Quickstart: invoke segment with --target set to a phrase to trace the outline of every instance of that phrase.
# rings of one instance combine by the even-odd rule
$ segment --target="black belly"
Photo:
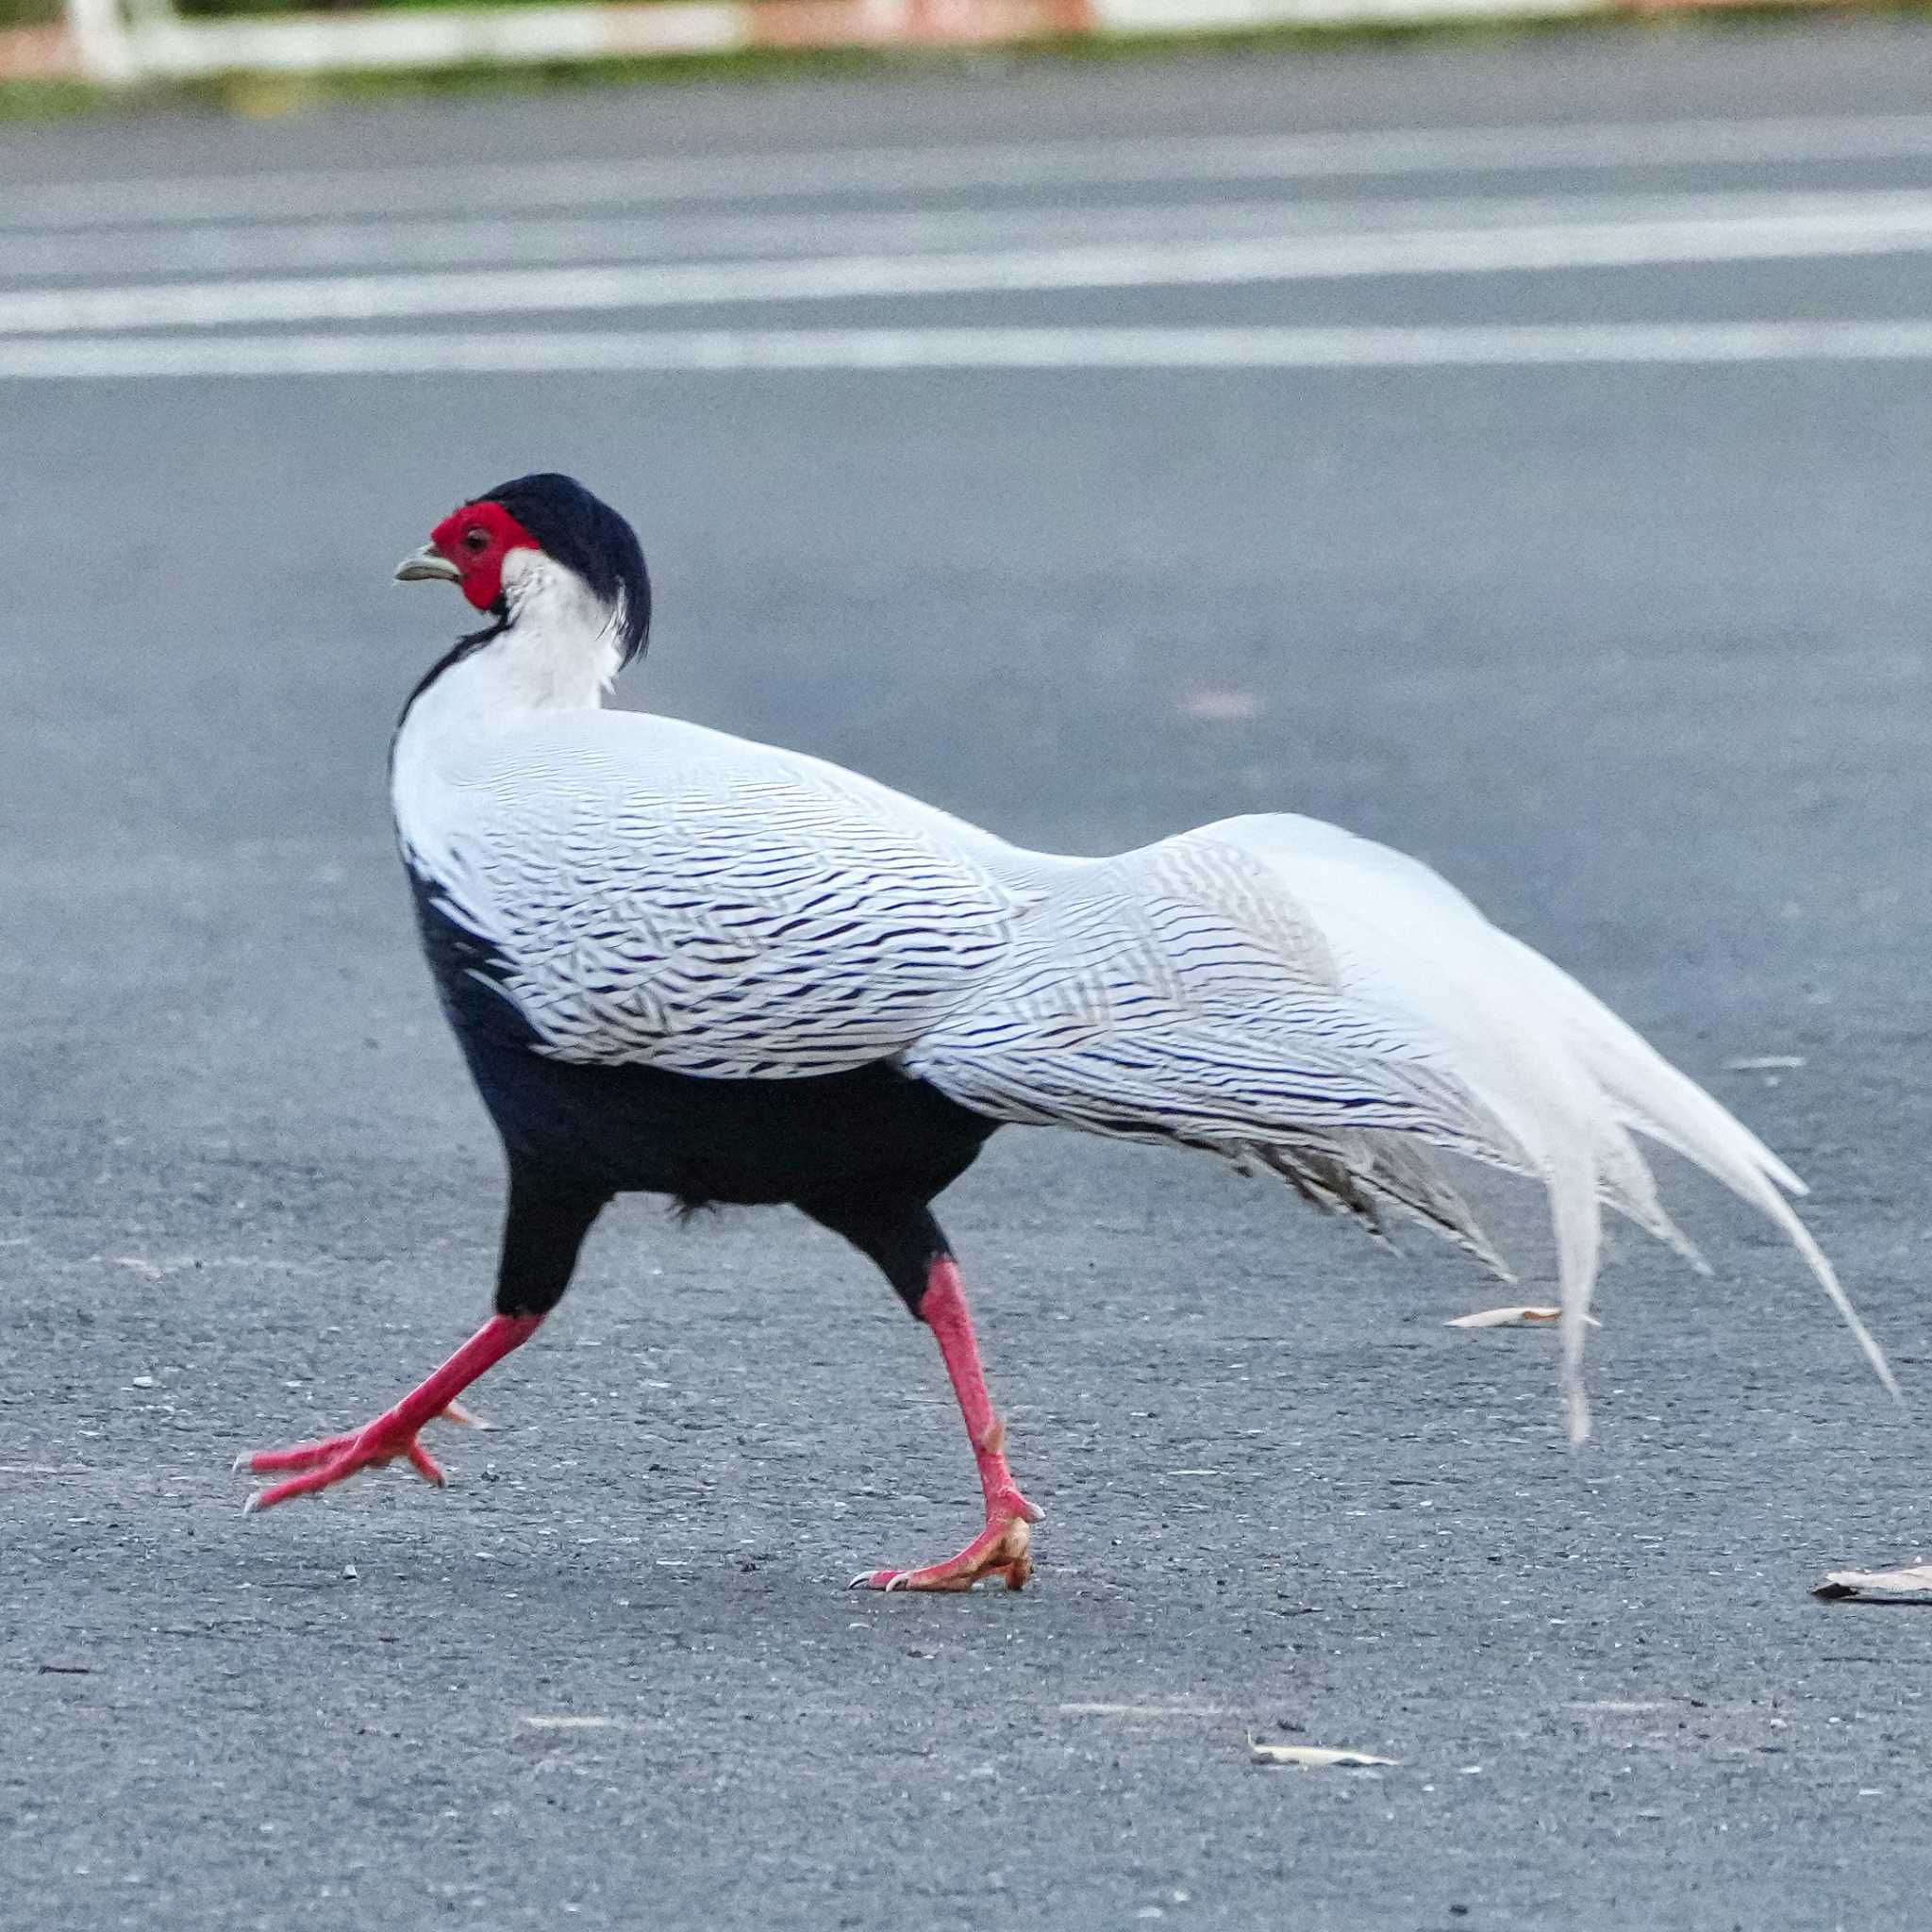
[[[887,1063],[791,1080],[712,1079],[637,1065],[577,1065],[537,1052],[537,1035],[494,980],[489,950],[430,904],[423,883],[412,876],[423,937],[445,1008],[477,1086],[512,1160],[604,1191],[662,1192],[688,1204],[810,1203],[872,1188],[926,1202],[967,1169],[997,1124]]]

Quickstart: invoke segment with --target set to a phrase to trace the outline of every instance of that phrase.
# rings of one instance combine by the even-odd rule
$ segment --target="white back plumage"
[[[396,739],[393,798],[404,852],[447,913],[486,942],[500,963],[493,981],[524,1014],[548,1055],[587,1064],[637,1062],[717,1078],[797,1078],[889,1059],[987,1116],[1194,1146],[1278,1174],[1310,1200],[1380,1231],[1384,1207],[1419,1218],[1507,1274],[1444,1173],[1439,1149],[1535,1178],[1548,1191],[1563,1307],[1565,1394],[1573,1437],[1589,1430],[1579,1363],[1606,1203],[1703,1266],[1661,1208],[1635,1133],[1690,1158],[1774,1221],[1798,1248],[1893,1394],[1887,1362],[1782,1192],[1801,1184],[1749,1131],[1557,966],[1488,923],[1467,899],[1422,864],[1326,824],[1288,814],[1230,819],[1110,858],[1034,854],[836,766],[662,718],[596,708],[614,664],[608,631],[577,611],[540,557],[512,593],[513,625],[445,672],[412,706]]]

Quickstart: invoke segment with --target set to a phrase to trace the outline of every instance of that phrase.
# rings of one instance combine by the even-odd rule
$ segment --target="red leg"
[[[359,1430],[284,1449],[258,1452],[236,1460],[258,1474],[292,1470],[300,1473],[252,1495],[244,1508],[252,1513],[297,1496],[317,1492],[365,1469],[404,1457],[426,1479],[441,1487],[444,1477],[441,1468],[418,1441],[418,1431],[428,1420],[446,1415],[452,1420],[472,1421],[454,1399],[473,1382],[535,1333],[544,1316],[497,1316],[399,1404]]]
[[[1006,1460],[1006,1426],[995,1415],[986,1384],[970,1311],[957,1263],[944,1256],[932,1264],[920,1311],[938,1340],[977,1462],[986,1505],[986,1527],[960,1554],[943,1562],[909,1571],[881,1570],[856,1577],[855,1584],[881,1590],[964,1591],[988,1575],[1002,1574],[1009,1590],[1020,1591],[1031,1575],[1030,1525],[1043,1514],[1019,1491]]]

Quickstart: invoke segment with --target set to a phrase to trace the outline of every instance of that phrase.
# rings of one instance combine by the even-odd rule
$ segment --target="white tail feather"
[[[1690,1160],[1773,1221],[1802,1256],[1890,1394],[1900,1393],[1883,1351],[1856,1311],[1826,1257],[1779,1190],[1802,1195],[1804,1184],[1758,1138],[1568,974],[1532,949],[1491,924],[1464,896],[1421,863],[1307,819],[1233,820],[1208,831],[1264,858],[1334,949],[1345,995],[1436,1044],[1457,1085],[1496,1129],[1488,1148],[1444,1133],[1443,1142],[1542,1181],[1549,1196],[1562,1307],[1564,1399],[1572,1439],[1582,1441],[1591,1426],[1580,1364],[1601,1243],[1601,1207],[1616,1208],[1707,1274],[1707,1264],[1665,1213],[1633,1131]]]
[[[1903,1398],[1885,1354],[1853,1306],[1826,1256],[1779,1190],[1802,1196],[1807,1191],[1801,1179],[1723,1106],[1673,1065],[1577,983],[1528,947],[1512,939],[1509,945],[1561,1014],[1578,1057],[1625,1124],[1692,1162],[1771,1219],[1793,1244],[1848,1327],[1881,1383],[1896,1401]]]
[[[1563,1149],[1546,1176],[1557,1257],[1561,1312],[1562,1386],[1568,1432],[1573,1442],[1582,1442],[1591,1432],[1590,1409],[1582,1377],[1582,1360],[1590,1302],[1596,1274],[1601,1241],[1601,1221],[1595,1164],[1587,1151],[1574,1146]]]

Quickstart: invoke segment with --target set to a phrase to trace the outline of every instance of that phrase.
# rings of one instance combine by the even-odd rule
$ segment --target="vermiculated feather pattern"
[[[552,767],[513,774],[499,813],[479,814],[454,877],[437,876],[443,910],[489,943],[498,961],[492,976],[555,1058],[580,1064],[641,1063],[716,1078],[799,1078],[889,1059],[965,998],[1009,945],[1022,903],[1011,891],[938,849],[930,839],[799,787],[721,773],[669,793],[576,790]],[[539,825],[530,822],[540,802],[555,808]]]

